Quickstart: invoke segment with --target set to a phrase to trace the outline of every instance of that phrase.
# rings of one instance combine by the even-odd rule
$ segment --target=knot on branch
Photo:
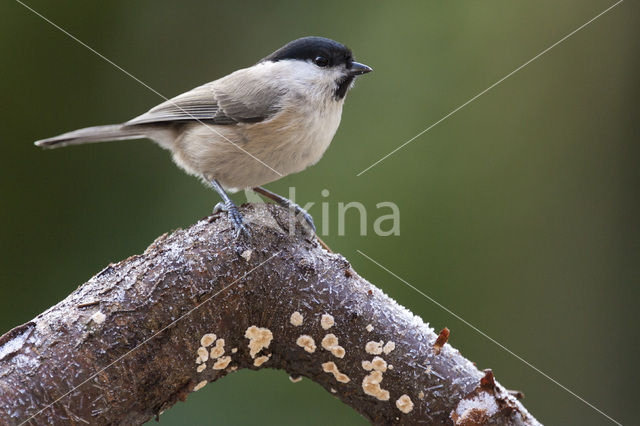
[[[451,413],[451,418],[456,426],[472,426],[489,424],[499,418],[502,422],[510,424],[529,424],[536,421],[529,414],[518,409],[520,405],[515,396],[508,394],[510,393],[496,383],[493,373],[491,369],[484,369],[484,375],[480,381],[479,385],[459,402]]]

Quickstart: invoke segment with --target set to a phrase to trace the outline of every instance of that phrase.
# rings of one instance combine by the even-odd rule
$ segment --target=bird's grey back
[[[231,125],[239,123],[257,123],[268,119],[279,111],[279,102],[284,90],[271,82],[260,79],[249,69],[241,69],[219,80],[205,84],[164,102],[145,113],[125,123],[125,125],[133,125],[179,121],[200,121],[211,124],[222,125]]]

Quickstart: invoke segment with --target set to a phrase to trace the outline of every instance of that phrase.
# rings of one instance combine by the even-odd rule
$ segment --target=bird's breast
[[[189,173],[199,176],[206,180],[215,178],[227,189],[239,189],[258,186],[277,180],[289,174],[298,172],[319,161],[335,134],[340,122],[342,107],[342,101],[331,100],[324,103],[303,103],[283,108],[270,119],[262,122],[231,125],[212,126],[195,123],[186,128],[176,140],[172,147],[173,157],[177,164]]]
[[[318,162],[328,147],[335,134],[340,123],[343,102],[332,100],[326,102],[301,106],[293,104],[289,107],[284,108],[270,120],[246,126],[245,132],[246,148],[274,168],[284,175],[301,171],[307,167]]]

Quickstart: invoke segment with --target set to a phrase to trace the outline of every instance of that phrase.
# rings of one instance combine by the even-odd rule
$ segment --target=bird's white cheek
[[[284,61],[278,64],[280,75],[286,75],[289,88],[293,89],[297,92],[301,92],[312,98],[320,98],[332,95],[337,86],[337,82],[344,74],[343,70],[336,68],[322,68],[312,63],[299,61]]]

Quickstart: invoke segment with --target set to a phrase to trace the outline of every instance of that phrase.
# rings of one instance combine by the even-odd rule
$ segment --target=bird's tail
[[[34,145],[45,148],[56,148],[65,146],[109,141],[143,138],[147,136],[138,128],[130,127],[118,124],[108,125],[96,126],[80,129],[42,140],[36,141]]]

